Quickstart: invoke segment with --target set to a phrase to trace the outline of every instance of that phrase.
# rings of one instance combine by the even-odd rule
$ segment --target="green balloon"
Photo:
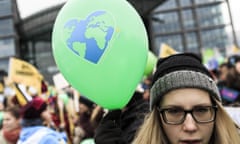
[[[80,144],[95,144],[94,139],[90,138],[89,138],[87,139],[86,139],[80,142]]]
[[[148,42],[146,30],[140,17],[134,8],[125,0],[69,0],[60,11],[55,21],[52,36],[52,43],[54,59],[59,69],[67,81],[82,94],[97,104],[108,109],[114,109],[123,108],[131,98],[138,83],[140,82],[143,75],[147,60],[148,46]]]
[[[149,50],[148,55],[147,62],[144,73],[144,76],[147,76],[151,74],[152,73],[157,62],[157,57],[150,51]]]

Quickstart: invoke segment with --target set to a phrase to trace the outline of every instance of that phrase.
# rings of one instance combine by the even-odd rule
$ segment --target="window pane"
[[[158,11],[172,9],[177,7],[176,2],[175,0],[169,0],[165,2],[159,6],[154,10],[155,12]]]
[[[0,49],[1,53],[0,52],[0,57],[4,57],[13,56],[15,55],[15,46],[14,39],[12,38],[10,39],[4,39],[0,40],[0,47],[1,45]]]
[[[229,21],[229,17],[227,13],[228,12],[224,12],[221,10],[225,7],[226,9],[226,5],[224,4],[216,6],[211,6],[199,8],[195,11],[197,11],[198,21],[199,19],[199,24],[201,27],[212,26],[219,25],[227,23],[229,23],[230,19]]]
[[[155,14],[153,17],[158,19],[160,21],[153,20],[153,30],[154,28],[153,32],[156,34],[162,33],[166,33],[178,31],[180,30],[179,18],[176,12],[171,12],[169,13]]]
[[[193,17],[193,13],[191,9],[187,9],[189,10],[184,10],[182,11],[183,25],[185,29],[190,29],[195,27],[195,25]]]
[[[52,82],[52,75],[57,73],[58,71],[58,67],[57,69],[56,64],[54,60],[51,47],[51,43],[49,42],[37,42],[35,46],[36,46],[35,57],[36,63],[38,67],[39,70],[49,82]]]
[[[179,0],[180,4],[182,7],[186,6],[190,6],[191,4],[191,0]]]
[[[2,36],[14,34],[13,25],[13,20],[11,19],[3,19],[5,20],[0,20],[0,36]]]
[[[226,46],[229,42],[229,36],[228,38],[227,34],[225,30],[227,29],[221,28],[222,29],[218,28],[220,29],[215,29],[211,30],[203,31],[201,33],[202,40],[204,47],[209,47],[214,48],[212,47],[217,47],[221,48]]]
[[[193,33],[187,33],[186,35],[187,49],[188,52],[198,52],[198,45],[196,33],[192,32]]]
[[[0,0],[0,17],[3,16],[10,15],[11,13],[11,0]]]
[[[0,70],[4,70],[4,71],[8,72],[8,68],[9,58],[4,58],[6,59],[1,59],[0,62]]]

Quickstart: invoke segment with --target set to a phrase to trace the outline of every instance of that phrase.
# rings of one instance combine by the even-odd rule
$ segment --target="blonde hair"
[[[238,130],[239,127],[237,126],[225,110],[221,103],[214,99],[215,102],[218,107],[215,123],[215,126],[212,138],[211,137],[212,144],[239,144],[240,142],[240,136]],[[135,139],[133,140],[132,144],[167,144],[169,143],[167,138],[160,124],[159,114],[156,109],[154,107],[153,111],[146,115],[145,120],[143,124],[140,128],[136,135]]]
[[[239,130],[239,126],[236,124],[225,110],[221,103],[217,101],[215,101],[218,107],[216,119],[215,124],[215,131],[214,135],[215,139],[214,144],[239,144],[240,142],[240,136],[238,130]]]
[[[155,107],[152,112],[147,115],[146,116],[143,124],[140,128],[132,144],[167,144],[167,138],[166,138],[160,125],[159,116],[158,116],[159,114],[156,109]]]

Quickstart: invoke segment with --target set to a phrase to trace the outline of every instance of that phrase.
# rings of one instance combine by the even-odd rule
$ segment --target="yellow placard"
[[[23,84],[27,86],[32,86],[38,89],[38,90],[40,94],[41,86],[41,82],[43,78],[43,77],[33,65],[25,61],[15,58],[11,57],[9,63],[9,70],[8,79],[12,82],[19,83]]]
[[[0,83],[0,93],[3,93],[4,89],[4,87],[2,83]]]

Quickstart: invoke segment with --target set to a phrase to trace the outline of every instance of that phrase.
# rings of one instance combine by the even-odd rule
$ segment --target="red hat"
[[[22,108],[21,112],[24,119],[34,119],[41,118],[41,113],[46,110],[47,106],[47,104],[43,99],[39,97],[36,97],[34,98],[28,103],[23,107]]]

